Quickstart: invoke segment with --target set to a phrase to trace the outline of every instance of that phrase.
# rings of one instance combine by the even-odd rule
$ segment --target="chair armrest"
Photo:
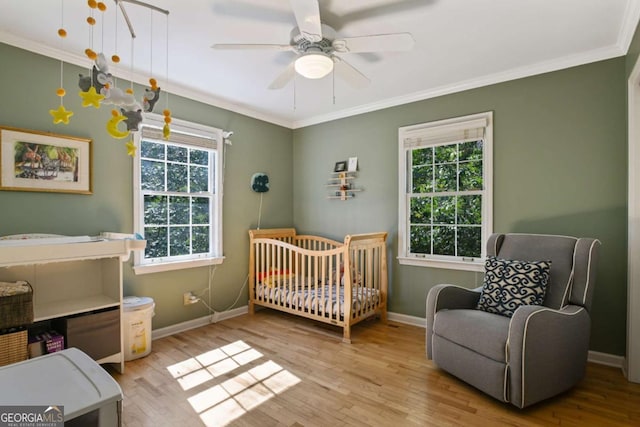
[[[447,284],[439,284],[430,289],[427,296],[426,305],[426,354],[428,359],[432,358],[431,338],[433,331],[433,324],[436,312],[443,309],[472,309],[476,308],[480,295],[480,288],[474,289],[469,289],[458,286]]]
[[[555,310],[542,306],[522,306],[517,309],[511,319],[507,344],[508,352],[510,402],[522,408],[567,390],[583,379],[588,355],[590,332],[590,315],[584,307],[569,305],[560,310]]]

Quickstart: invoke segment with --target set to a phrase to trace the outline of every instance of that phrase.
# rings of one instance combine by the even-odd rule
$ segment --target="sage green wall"
[[[0,125],[91,138],[93,142],[93,195],[0,191],[0,235],[41,232],[74,235],[95,235],[103,231],[132,233],[132,158],[127,156],[123,141],[111,138],[104,128],[112,110],[107,105],[99,109],[81,107],[77,84],[78,74],[88,71],[65,63],[64,78],[66,91],[65,106],[74,113],[69,125],[54,125],[48,111],[60,104],[55,92],[59,84],[60,62],[0,43]],[[169,102],[173,117],[233,131],[233,146],[227,147],[224,189],[224,263],[216,269],[212,285],[212,305],[218,310],[229,307],[241,292],[241,296],[235,307],[245,306],[247,302],[247,288],[242,289],[248,270],[248,229],[257,225],[260,196],[250,190],[250,177],[256,172],[268,172],[272,189],[264,195],[261,226],[266,227],[291,226],[292,219],[292,131],[288,129],[177,96],[172,95]],[[151,296],[156,302],[156,315],[153,320],[154,329],[205,316],[208,312],[203,305],[182,306],[182,294],[189,290],[199,291],[207,288],[209,268],[199,268],[138,276],[133,274],[130,263],[124,265],[125,295]],[[137,85],[134,92],[141,94],[143,89]]]
[[[499,232],[528,232],[598,237],[602,242],[593,310],[592,350],[621,355],[625,352],[626,299],[626,203],[627,171],[625,59],[610,60],[426,100],[295,130],[293,136],[294,186],[294,224],[300,231],[340,238],[349,233],[385,230],[389,232],[390,272],[389,311],[424,318],[426,293],[437,283],[456,283],[469,287],[482,285],[482,274],[439,269],[401,266],[397,261],[398,159],[398,127],[487,111],[494,111],[494,231]],[[360,169],[355,184],[365,189],[353,199],[346,201],[328,200],[326,183],[335,162],[351,156],[358,156]]]

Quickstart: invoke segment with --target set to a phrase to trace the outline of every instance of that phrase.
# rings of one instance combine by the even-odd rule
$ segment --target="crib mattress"
[[[299,287],[296,293],[296,288],[285,286],[268,286],[259,282],[256,288],[256,296],[257,300],[285,306],[289,308],[334,318],[344,316],[344,288],[340,286],[339,291],[335,285],[323,285],[307,287]],[[367,311],[377,306],[380,301],[380,290],[357,287],[352,292],[352,312]]]

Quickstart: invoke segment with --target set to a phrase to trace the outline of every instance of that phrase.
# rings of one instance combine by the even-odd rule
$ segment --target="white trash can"
[[[151,297],[142,297],[130,296],[123,299],[124,345],[124,360],[128,361],[140,358],[148,355],[151,351],[152,318],[154,314],[155,303]]]

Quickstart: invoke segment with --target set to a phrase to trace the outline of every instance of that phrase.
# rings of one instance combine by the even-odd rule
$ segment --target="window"
[[[177,120],[172,120],[170,137],[165,141],[162,134],[163,118],[156,115],[147,115],[136,140],[137,150],[134,165],[134,218],[136,232],[142,234],[148,242],[144,253],[136,253],[134,271],[138,274],[215,264],[222,262],[222,130]]]
[[[399,128],[399,263],[404,264],[478,271],[482,271],[485,254],[485,243],[492,229],[492,112]]]

